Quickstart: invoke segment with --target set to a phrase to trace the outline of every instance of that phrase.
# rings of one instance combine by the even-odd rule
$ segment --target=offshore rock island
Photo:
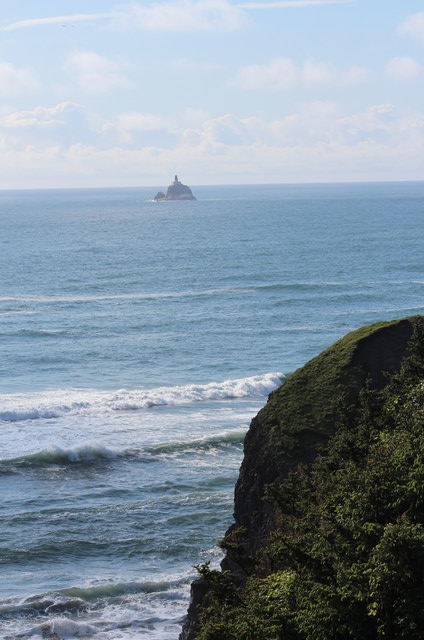
[[[415,639],[423,638],[424,603],[424,316],[415,316],[391,322],[382,322],[353,331],[289,376],[282,386],[270,394],[267,404],[252,421],[244,442],[244,456],[235,490],[235,521],[219,544],[225,554],[220,571],[211,569],[209,562],[197,567],[200,576],[192,585],[191,608],[179,640],[334,640],[347,637],[354,640]]]
[[[159,191],[153,199],[155,201],[161,202],[161,201],[184,200],[196,200],[189,186],[183,184],[178,180],[178,176],[175,175],[174,181],[168,188],[166,193]]]

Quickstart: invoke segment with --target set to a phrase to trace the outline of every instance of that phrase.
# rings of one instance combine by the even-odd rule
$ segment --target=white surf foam
[[[284,376],[279,371],[266,374],[205,384],[155,388],[149,389],[144,388],[131,390],[123,389],[115,391],[106,391],[90,389],[61,389],[37,393],[0,395],[0,421],[13,422],[42,419],[55,419],[67,414],[83,414],[107,412],[139,410],[160,406],[173,406],[205,401],[214,401],[266,396],[280,385]]]
[[[67,589],[51,594],[33,596],[23,602],[5,605],[3,612],[7,620],[7,638],[19,640],[33,637],[63,639],[99,637],[103,640],[132,640],[148,637],[154,640],[164,640],[177,639],[181,630],[182,621],[187,611],[190,583],[194,576],[190,573],[183,577],[176,577],[157,582],[108,584],[89,587]]]
[[[55,638],[62,640],[66,640],[74,638],[85,638],[99,633],[102,630],[92,624],[88,624],[84,622],[79,622],[65,618],[56,618],[52,620],[41,624],[31,629],[28,633],[28,635]]]

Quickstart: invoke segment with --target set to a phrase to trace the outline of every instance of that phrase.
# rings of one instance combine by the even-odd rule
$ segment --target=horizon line
[[[232,187],[245,187],[300,186],[339,185],[386,184],[399,184],[424,183],[424,178],[420,179],[413,179],[393,180],[389,179],[373,180],[368,180],[310,181],[280,182],[260,182],[238,183],[197,183],[191,184],[191,188]],[[159,187],[159,184],[151,185],[136,185],[114,186],[75,186],[53,187],[0,187],[0,192],[11,191],[50,191],[91,190],[146,189],[155,189]]]

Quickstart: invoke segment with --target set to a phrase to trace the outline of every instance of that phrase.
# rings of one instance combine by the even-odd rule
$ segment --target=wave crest
[[[120,454],[110,449],[97,445],[86,444],[73,448],[66,449],[58,446],[53,446],[35,453],[11,459],[0,461],[1,464],[20,465],[43,466],[53,464],[86,463],[89,462],[95,462],[101,460],[110,460],[115,458]]]
[[[15,471],[21,468],[41,468],[55,465],[59,466],[78,465],[90,466],[124,458],[144,463],[154,462],[164,457],[181,455],[192,453],[216,451],[232,447],[240,447],[245,437],[245,431],[233,431],[193,440],[172,441],[160,445],[148,447],[144,449],[115,450],[96,444],[85,444],[70,448],[66,448],[54,445],[36,452],[13,458],[0,459],[0,473]]]
[[[37,617],[41,615],[58,614],[70,615],[87,610],[91,606],[100,601],[123,598],[137,594],[150,594],[161,593],[187,585],[188,581],[186,577],[159,581],[109,583],[90,586],[65,588],[58,591],[35,595],[15,603],[11,600],[0,601],[0,616],[14,616]]]
[[[245,431],[233,431],[231,432],[189,441],[169,442],[147,449],[146,453],[159,457],[163,455],[165,456],[170,455],[223,449],[229,447],[237,447],[243,443],[245,435]]]
[[[102,391],[90,389],[68,389],[29,394],[0,395],[0,421],[11,422],[44,419],[55,419],[67,414],[112,412],[113,411],[127,411],[147,409],[158,406],[173,406],[205,401],[214,401],[266,396],[280,385],[284,376],[279,371],[261,375],[204,384],[129,390],[125,389],[114,391]]]

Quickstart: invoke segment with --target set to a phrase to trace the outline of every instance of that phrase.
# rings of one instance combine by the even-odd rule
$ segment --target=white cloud
[[[128,144],[133,141],[137,134],[145,134],[151,132],[167,132],[172,130],[172,123],[170,118],[160,116],[149,113],[130,112],[119,115],[115,125],[109,127],[108,133],[115,129],[120,139]]]
[[[338,120],[337,126],[339,134],[342,133],[344,137],[353,139],[363,137],[375,136],[383,131],[388,134],[392,131],[395,111],[394,106],[390,104],[382,104],[380,105],[374,105],[369,107],[363,111],[343,117]]]
[[[385,67],[385,74],[396,79],[407,80],[411,80],[416,78],[421,75],[423,68],[415,59],[405,56],[401,57],[395,57],[388,61]]]
[[[249,65],[241,68],[236,75],[232,84],[240,89],[254,91],[278,91],[290,89],[297,87],[309,88],[331,84],[350,85],[362,83],[368,80],[370,76],[369,72],[365,69],[357,67],[353,67],[345,71],[339,71],[331,68],[325,63],[310,59],[299,65],[289,58],[279,57],[271,60],[263,65]]]
[[[0,128],[0,186],[16,187],[45,186],[103,186],[140,184],[140,175],[144,184],[161,184],[171,168],[182,165],[192,184],[358,180],[423,179],[422,151],[424,143],[424,112],[400,112],[391,104],[378,104],[356,112],[347,112],[335,103],[314,101],[273,120],[256,117],[240,118],[230,113],[214,117],[194,110],[188,123],[186,112],[174,115],[172,123],[165,118],[149,121],[149,114],[123,113],[119,121],[122,126],[140,135],[136,140],[102,137],[99,130],[97,140],[88,141],[83,120],[79,121],[79,127],[67,141],[61,133],[60,140],[50,137],[51,128],[33,127],[34,135],[15,142],[12,129]],[[156,129],[144,138],[145,128],[169,125],[157,134]],[[58,104],[56,115],[52,109],[51,118],[62,118]],[[72,106],[63,107],[63,113],[72,113]]]
[[[148,4],[136,3],[122,4],[114,11],[94,13],[82,13],[24,19],[0,26],[0,31],[11,31],[53,25],[70,25],[87,22],[107,21],[124,28],[158,31],[189,31],[236,30],[242,28],[248,20],[247,12],[251,10],[261,10],[308,7],[344,4],[352,3],[356,0],[286,0],[241,2],[233,4],[227,0],[164,0]]]
[[[266,65],[250,65],[241,69],[236,79],[239,85],[249,89],[270,89],[274,90],[290,88],[300,83],[301,71],[290,58],[277,58],[272,60]]]
[[[24,68],[18,68],[11,64],[4,62],[0,62],[0,95],[9,96],[21,94],[37,90],[39,87],[39,83],[34,73],[30,69]]]
[[[109,20],[112,25],[127,29],[138,29],[148,31],[182,32],[195,31],[232,31],[237,30],[244,26],[248,20],[246,13],[241,5],[232,4],[226,0],[164,0],[147,4],[134,2],[130,4],[122,4],[116,11],[88,14],[84,13],[25,19],[1,26],[0,31],[12,31],[21,29],[52,25],[71,25],[75,23],[90,22]],[[323,0],[319,3],[327,3]]]
[[[15,129],[33,127],[50,128],[58,126],[64,126],[67,122],[67,115],[71,112],[81,110],[81,106],[70,102],[64,102],[54,107],[49,107],[39,106],[31,110],[10,113],[3,119],[3,123],[6,128]]]
[[[249,65],[241,68],[238,72],[233,82],[234,85],[244,90],[252,90],[254,91],[267,90],[277,91],[283,89],[288,89],[293,87],[300,83],[301,72],[290,58],[274,58],[265,65]]]
[[[22,151],[27,148],[50,148],[70,145],[77,140],[85,140],[87,143],[93,141],[97,143],[99,137],[95,128],[90,124],[88,115],[83,106],[72,102],[62,102],[53,107],[41,105],[29,110],[12,111],[8,112],[4,109],[0,121],[0,131],[13,149]]]
[[[300,71],[300,84],[304,86],[326,85],[332,81],[332,74],[331,72],[325,63],[314,61],[316,60],[306,60]]]
[[[209,112],[203,109],[195,108],[188,107],[182,112],[180,120],[180,126],[183,132],[183,135],[191,135],[193,131],[196,136],[196,132],[202,127],[204,122],[208,121],[211,117]]]
[[[227,114],[219,117],[209,119],[204,123],[201,138],[212,146],[216,145],[235,146],[248,146],[255,143],[258,137],[259,130],[256,132],[254,124],[257,120],[248,118],[242,119],[238,118],[231,114]]]
[[[362,84],[368,82],[371,78],[371,74],[369,70],[362,67],[354,66],[340,73],[340,84],[347,86],[352,86]]]
[[[165,117],[154,115],[149,113],[145,114],[136,112],[135,112],[121,114],[118,118],[118,122],[117,127],[119,130],[128,132],[135,131],[151,131],[163,129],[168,129],[170,126],[170,119]]]
[[[70,54],[67,59],[65,66],[66,70],[74,76],[75,80],[83,91],[89,94],[101,94],[116,89],[127,89],[133,87],[133,83],[124,74],[127,64],[123,62],[116,61],[91,51],[77,51]]]
[[[173,31],[177,32],[200,31],[233,31],[241,28],[246,22],[247,18],[245,12],[236,5],[233,5],[226,0],[179,0],[175,1],[156,2],[149,5],[135,3],[123,8],[117,23],[123,28],[136,28],[151,31]]]
[[[424,44],[424,12],[420,12],[410,16],[401,24],[399,28],[399,32],[403,35],[409,36],[418,41],[422,44]]]

